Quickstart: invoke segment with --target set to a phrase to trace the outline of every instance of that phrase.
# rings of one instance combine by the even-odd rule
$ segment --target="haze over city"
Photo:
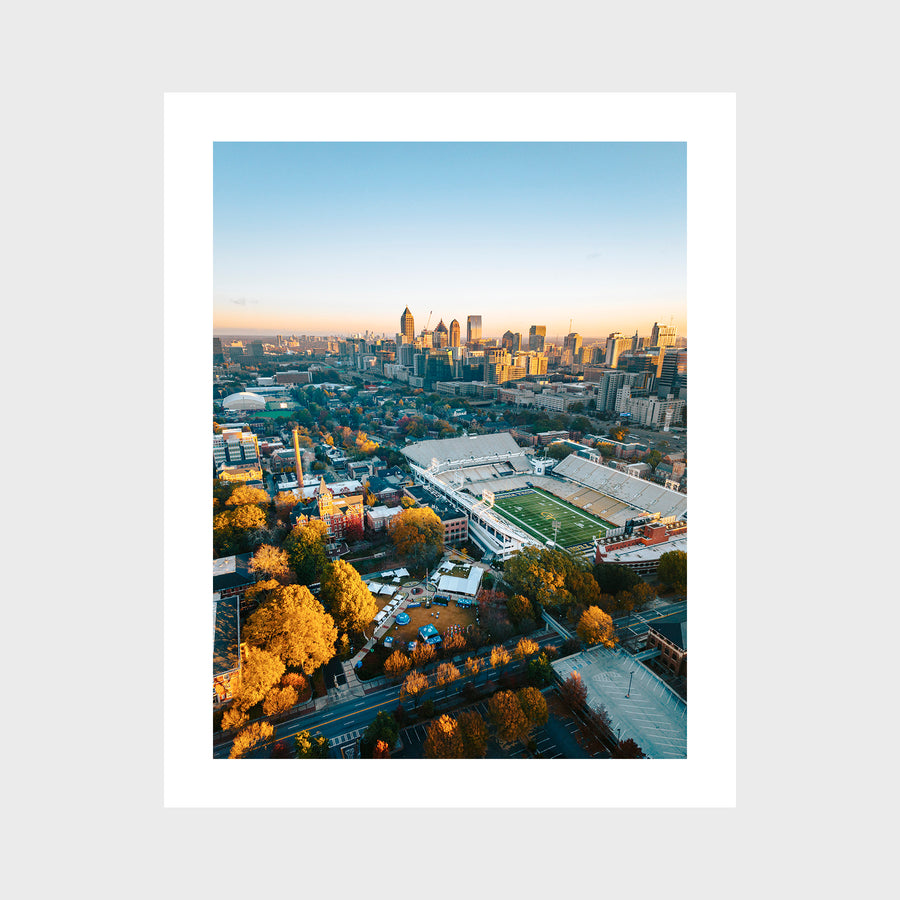
[[[397,333],[397,311],[408,305],[420,325],[482,315],[484,336],[498,336],[508,329],[525,332],[535,322],[546,324],[548,340],[556,340],[573,330],[588,338],[616,331],[645,333],[654,321],[671,322],[686,336],[686,152],[684,143],[216,143],[214,153],[214,332],[218,334],[310,334]]]

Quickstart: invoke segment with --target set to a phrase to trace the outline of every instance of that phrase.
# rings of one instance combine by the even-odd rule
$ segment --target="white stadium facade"
[[[505,560],[527,545],[542,546],[541,542],[506,519],[483,498],[483,494],[535,487],[556,495],[562,500],[617,526],[606,535],[612,537],[625,532],[626,522],[642,519],[665,523],[686,519],[687,496],[680,493],[610,468],[574,452],[556,465],[552,475],[539,474],[534,458],[518,445],[508,431],[496,434],[424,441],[409,444],[402,451],[409,463],[417,482],[434,490],[454,507],[469,516],[469,534],[482,548]]]
[[[236,411],[265,410],[266,406],[266,399],[261,395],[249,392],[240,392],[227,396],[222,402],[223,408],[227,410]]]

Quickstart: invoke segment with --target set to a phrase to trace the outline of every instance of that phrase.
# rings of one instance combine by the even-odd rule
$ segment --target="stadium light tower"
[[[554,518],[552,526],[554,533],[554,543],[558,543],[557,539],[558,533],[560,527],[560,523],[558,519]]]

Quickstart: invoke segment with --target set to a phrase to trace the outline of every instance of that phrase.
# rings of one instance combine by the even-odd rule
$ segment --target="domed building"
[[[223,408],[227,410],[238,411],[265,410],[266,406],[266,399],[260,395],[249,392],[240,392],[228,396],[222,402]]]

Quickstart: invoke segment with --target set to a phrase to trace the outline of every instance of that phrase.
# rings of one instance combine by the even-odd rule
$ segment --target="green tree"
[[[288,585],[276,589],[265,603],[248,618],[243,630],[243,637],[249,643],[265,649],[280,658],[288,665],[301,668],[305,674],[310,675],[320,666],[331,660],[335,652],[335,643],[338,633],[332,617],[326,613],[321,603],[314,599],[306,586]]]
[[[687,581],[687,556],[685,551],[670,551],[661,555],[657,572],[660,582],[669,588],[679,593],[686,593]]]
[[[546,451],[546,455],[552,459],[561,460],[567,457],[573,452],[572,448],[562,442],[558,441],[550,444]]]
[[[651,451],[644,457],[643,462],[647,463],[654,471],[662,458],[662,453],[658,450],[655,449]]]
[[[295,527],[284,542],[284,548],[287,553],[289,562],[300,584],[309,585],[319,581],[328,560],[325,550],[328,531],[327,526],[322,520],[314,519],[306,523]]]
[[[529,660],[527,668],[527,678],[530,684],[539,687],[545,686],[551,683],[552,677],[552,668],[549,659],[545,653],[541,653],[537,658],[533,658]]]
[[[457,719],[462,740],[465,758],[484,758],[487,749],[488,733],[487,727],[482,717],[474,710],[467,710],[459,713]]]
[[[428,727],[424,744],[424,756],[429,759],[461,759],[465,754],[463,739],[457,720],[445,714],[432,721]]]
[[[298,759],[313,758],[324,759],[329,757],[329,746],[327,738],[320,734],[312,737],[309,730],[303,730],[296,734],[295,739],[295,752]]]
[[[517,594],[509,598],[506,603],[507,609],[511,619],[517,623],[524,619],[535,620],[536,616],[532,604],[528,599],[521,595]]]
[[[362,631],[373,619],[377,610],[375,599],[354,567],[342,560],[336,560],[333,564],[327,565],[324,570],[321,579],[320,599],[331,614],[340,629],[347,632]]]
[[[432,509],[426,507],[406,509],[390,521],[389,532],[398,553],[409,560],[411,567],[415,570],[422,572],[429,568],[439,559],[444,550],[443,535],[443,526],[441,521]]]
[[[277,655],[257,647],[250,647],[245,653],[235,694],[234,705],[242,710],[246,710],[260,702],[272,686],[278,682],[285,670],[284,662]]]
[[[396,745],[399,735],[399,727],[393,716],[385,711],[381,711],[365,731],[360,741],[360,753],[363,758],[372,758],[374,747],[379,740],[383,740],[391,749]]]
[[[614,427],[609,430],[610,437],[614,440],[622,443],[629,434],[629,429],[625,426],[620,425]]]
[[[642,759],[646,757],[641,748],[631,739],[627,739],[618,743],[611,752],[611,758],[618,759]]]
[[[525,547],[504,563],[504,577],[514,592],[546,607],[554,607],[568,603],[571,599],[571,595],[565,585],[567,573],[579,568],[575,561],[562,551],[532,547]]]
[[[254,747],[260,743],[272,737],[275,729],[267,722],[254,722],[236,735],[228,758],[233,759],[242,758]]]
[[[640,576],[631,569],[626,566],[610,563],[597,563],[593,569],[593,575],[602,592],[615,595],[621,591],[628,590],[641,582]]]

